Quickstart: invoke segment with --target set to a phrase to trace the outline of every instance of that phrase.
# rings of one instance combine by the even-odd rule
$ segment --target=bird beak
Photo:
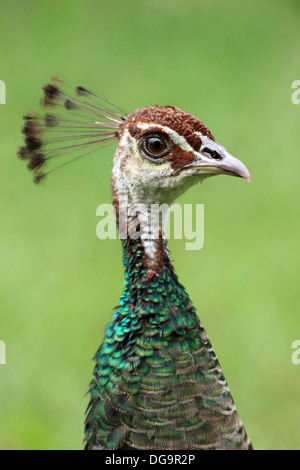
[[[202,143],[197,161],[193,162],[191,166],[195,167],[204,168],[204,173],[208,173],[213,175],[222,174],[226,174],[243,178],[250,182],[251,182],[251,176],[245,165],[240,161],[227,152],[223,146],[215,142],[206,136],[201,136]]]

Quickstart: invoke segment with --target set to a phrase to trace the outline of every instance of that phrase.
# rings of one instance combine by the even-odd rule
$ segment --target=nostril
[[[212,158],[216,160],[221,160],[222,158],[218,151],[212,149],[208,147],[206,147],[201,150],[202,155],[203,154],[205,154],[210,158]]]

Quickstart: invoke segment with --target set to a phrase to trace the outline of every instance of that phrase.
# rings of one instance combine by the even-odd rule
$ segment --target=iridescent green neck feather
[[[235,408],[232,398],[211,344],[197,316],[191,301],[183,286],[179,283],[168,255],[165,240],[157,240],[160,261],[155,269],[149,270],[147,255],[140,240],[127,239],[122,241],[125,272],[125,287],[112,321],[107,327],[103,343],[95,356],[96,365],[90,390],[91,398],[86,424],[86,449],[250,449],[251,445]]]

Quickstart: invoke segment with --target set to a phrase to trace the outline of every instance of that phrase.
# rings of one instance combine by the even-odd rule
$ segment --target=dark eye
[[[145,142],[145,150],[148,155],[152,157],[157,157],[155,158],[161,157],[164,153],[167,147],[167,145],[164,139],[160,137],[153,136],[148,138],[147,138]]]

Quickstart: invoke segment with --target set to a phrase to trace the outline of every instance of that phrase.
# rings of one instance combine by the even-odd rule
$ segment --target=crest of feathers
[[[19,158],[28,162],[28,167],[33,173],[34,182],[38,184],[45,180],[45,177],[54,171],[101,148],[117,140],[120,126],[126,119],[126,113],[106,100],[97,96],[81,86],[73,88],[68,85],[58,78],[53,78],[51,84],[47,84],[43,88],[44,95],[40,103],[44,111],[41,115],[31,112],[24,116],[24,125],[23,130],[25,145],[19,148],[18,154]]]

